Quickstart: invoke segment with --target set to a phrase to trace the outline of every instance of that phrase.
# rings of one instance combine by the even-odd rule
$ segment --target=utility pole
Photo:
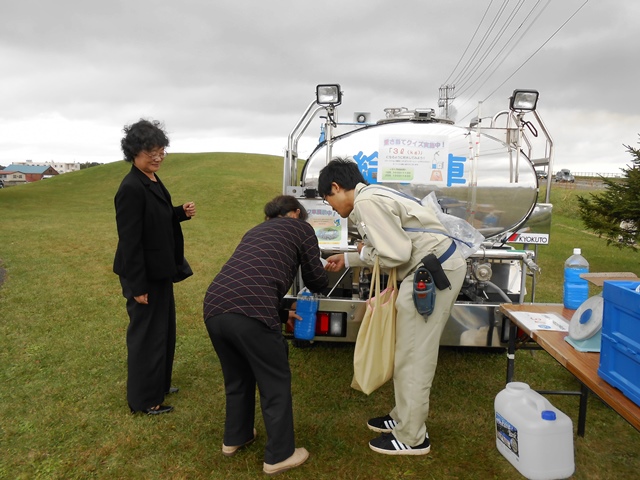
[[[439,89],[439,98],[438,105],[442,110],[443,108],[444,118],[449,119],[449,105],[455,98],[455,85],[446,84],[448,85],[442,85]]]

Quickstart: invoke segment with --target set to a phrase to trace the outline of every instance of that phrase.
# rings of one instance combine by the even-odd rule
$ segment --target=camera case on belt
[[[432,276],[426,267],[421,266],[414,272],[413,287],[413,298],[417,311],[422,315],[429,315],[433,312],[435,303],[435,287]]]
[[[422,259],[422,263],[430,273],[436,286],[439,290],[443,290],[451,287],[451,285],[446,274],[442,268],[441,264],[437,257],[433,254],[429,254]]]

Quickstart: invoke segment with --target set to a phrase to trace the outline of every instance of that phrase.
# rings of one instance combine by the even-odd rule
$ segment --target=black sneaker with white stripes
[[[379,453],[390,455],[424,455],[430,453],[430,441],[427,434],[423,443],[417,446],[409,446],[397,440],[392,433],[383,433],[381,436],[374,439],[369,442],[369,445],[372,450]]]
[[[381,433],[390,433],[397,424],[397,422],[389,415],[385,415],[387,416],[373,418],[367,421],[367,425],[370,430]]]

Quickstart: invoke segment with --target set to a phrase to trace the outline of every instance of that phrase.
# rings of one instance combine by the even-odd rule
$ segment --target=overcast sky
[[[354,111],[366,111],[381,119],[384,107],[438,107],[438,88],[445,83],[455,83],[457,96],[453,103],[459,122],[467,125],[481,99],[483,116],[508,107],[509,94],[517,87],[540,90],[538,109],[556,144],[554,170],[567,167],[576,172],[613,172],[632,163],[624,145],[638,146],[640,128],[639,95],[640,2],[632,0],[289,0],[107,0],[19,0],[0,3],[0,165],[15,161],[108,162],[120,160],[122,127],[143,117],[164,120],[171,139],[170,152],[240,151],[282,155],[289,133],[314,97],[316,83],[339,83],[345,95],[338,119],[350,122]],[[321,124],[310,126],[315,141]]]

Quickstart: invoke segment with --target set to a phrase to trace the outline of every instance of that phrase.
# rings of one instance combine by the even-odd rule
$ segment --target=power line
[[[507,5],[508,0],[504,0],[493,20],[469,59],[467,61],[461,71],[454,79],[452,83],[457,83],[460,78],[465,76],[470,64],[474,61],[477,56],[479,51],[482,49],[488,38],[494,30],[496,24],[502,15]]]
[[[507,40],[504,45],[487,65],[481,73],[475,77],[471,83],[465,88],[465,84],[457,86],[463,90],[459,93],[462,94],[474,85],[491,66],[508,46],[515,35],[517,34],[523,23],[522,23]],[[517,13],[524,3],[524,0],[520,0],[520,1],[516,8],[512,13],[508,24],[502,30],[500,35],[496,37],[491,46],[492,49],[497,44],[500,39],[507,31],[506,27],[512,23]],[[487,52],[480,62],[479,61],[473,70],[469,75],[469,79],[471,79],[471,75],[475,74],[480,67],[483,61],[486,60],[489,55],[490,51]],[[531,11],[536,8],[540,1],[540,0],[534,5]],[[530,15],[526,15],[525,22],[528,17]]]
[[[493,70],[480,85],[459,108],[465,105],[497,71],[500,66],[504,63],[511,53],[526,35],[536,22],[550,3],[551,0],[547,0],[547,4],[542,9],[516,41],[512,43],[511,41],[526,22],[538,5],[539,5],[540,1],[537,2],[527,15],[521,24],[514,32],[507,42],[494,58],[468,87],[461,92],[460,95],[464,94],[472,86],[477,83],[487,70],[498,58],[507,46],[511,45],[511,47],[507,53]]]
[[[508,81],[527,63],[552,39],[553,39],[562,28],[589,2],[589,0],[585,0],[581,6],[563,23],[555,30],[551,36],[526,59],[523,63],[518,66],[514,72],[510,75],[488,95],[481,101],[484,102],[487,100],[501,88]],[[461,120],[465,119],[476,110],[472,110],[460,119]]]
[[[480,21],[476,29],[462,55],[458,61],[456,65],[447,78],[443,84],[448,84],[449,80],[460,64],[462,60],[467,52],[480,28],[494,0],[491,0]]]

